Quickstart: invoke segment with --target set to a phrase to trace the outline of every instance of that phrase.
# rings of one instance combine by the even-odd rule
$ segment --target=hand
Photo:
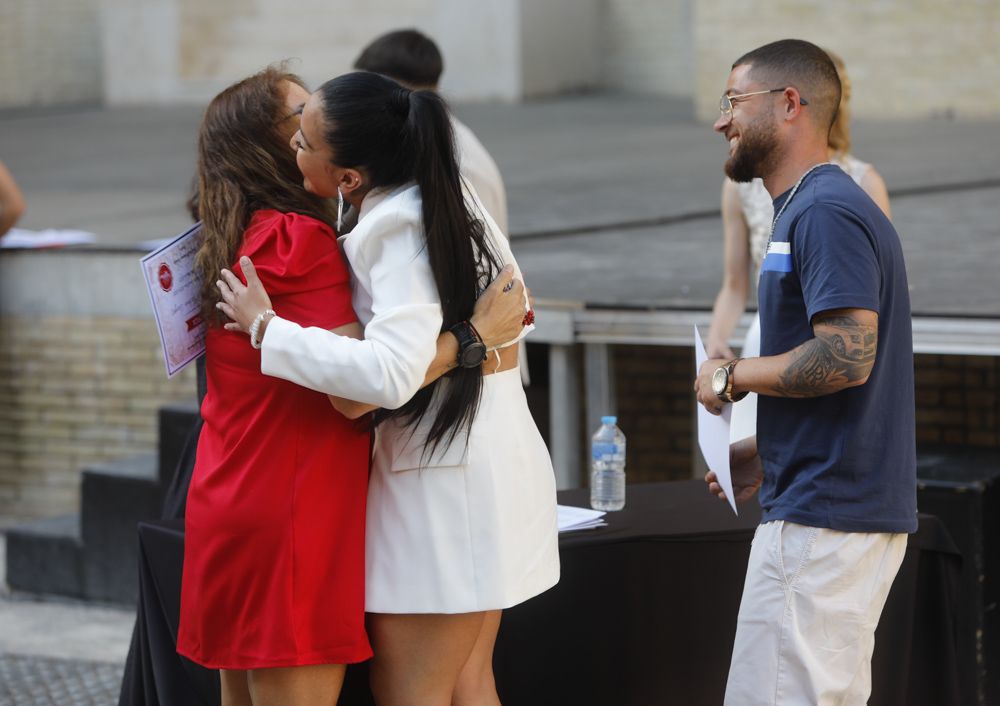
[[[489,349],[495,348],[517,337],[521,332],[526,311],[524,288],[523,282],[514,279],[514,266],[506,265],[497,277],[482,294],[477,301],[470,321]]]
[[[732,360],[733,358],[737,357],[728,345],[724,342],[718,342],[710,339],[705,342],[707,355],[711,358],[723,358],[727,360]]]
[[[752,498],[761,486],[763,479],[763,467],[757,451],[756,437],[752,436],[730,445],[730,469],[734,495],[736,503],[742,503]],[[727,497],[718,483],[715,471],[709,471],[705,477],[709,491],[724,501]]]
[[[712,379],[715,371],[720,367],[728,363],[730,359],[716,358],[707,361],[701,366],[694,385],[697,401],[705,407],[707,411],[715,415],[721,414],[724,403],[712,389]]]
[[[216,283],[223,300],[215,306],[233,321],[224,325],[227,330],[248,333],[250,326],[256,317],[267,309],[271,308],[271,302],[268,295],[260,281],[250,257],[240,257],[240,266],[246,279],[246,285],[232,272],[226,269],[221,270],[221,279]],[[258,334],[262,338],[263,332]]]

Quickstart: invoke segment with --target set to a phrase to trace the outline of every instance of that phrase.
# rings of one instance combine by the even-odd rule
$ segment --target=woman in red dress
[[[260,353],[248,346],[244,335],[225,330],[215,313],[217,274],[222,267],[237,268],[240,256],[251,256],[277,307],[299,322],[360,337],[360,329],[351,306],[350,275],[337,247],[329,203],[304,191],[289,140],[298,127],[298,114],[309,95],[298,78],[273,67],[227,88],[209,104],[200,131],[198,149],[198,192],[204,242],[198,254],[205,314],[210,323],[206,341],[208,390],[201,411],[204,422],[188,497],[178,652],[203,666],[221,669],[223,706],[335,705],[347,663],[361,662],[372,655],[364,624],[364,532],[370,437],[366,425],[350,421],[333,409],[327,396],[260,373]]]

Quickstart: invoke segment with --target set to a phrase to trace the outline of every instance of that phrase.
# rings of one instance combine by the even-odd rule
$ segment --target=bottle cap
[[[608,425],[612,425],[616,424],[617,420],[617,416],[602,416],[601,419],[602,424]]]

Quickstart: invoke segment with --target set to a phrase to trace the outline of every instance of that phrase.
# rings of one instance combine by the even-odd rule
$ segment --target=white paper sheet
[[[161,341],[168,378],[172,377],[200,356],[205,350],[205,324],[200,313],[201,303],[200,283],[195,268],[195,256],[201,244],[201,224],[199,223],[156,250],[141,258],[141,265],[152,305]]]
[[[734,512],[738,514],[733,492],[729,459],[731,404],[724,405],[722,415],[714,415],[707,411],[702,404],[697,403],[698,442],[708,468],[715,472],[719,484],[722,488]],[[696,378],[703,363],[707,361],[708,357],[697,326],[694,326],[694,342],[696,355],[695,372]]]
[[[558,529],[560,533],[565,532],[599,527],[608,525],[603,519],[606,512],[577,507],[557,505]]]
[[[0,248],[32,249],[49,248],[92,244],[96,242],[96,234],[87,231],[64,229],[48,229],[40,231],[13,228],[0,239]]]

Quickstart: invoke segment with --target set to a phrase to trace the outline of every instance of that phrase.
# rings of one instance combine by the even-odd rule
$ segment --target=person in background
[[[829,163],[828,134],[840,104],[841,84],[829,55],[809,42],[789,39],[771,43],[745,54],[733,64],[714,127],[730,144],[725,174],[738,183],[761,178],[777,209],[760,276],[761,356],[742,359],[716,358],[704,362],[694,383],[698,402],[714,415],[752,391],[760,394],[757,434],[730,446],[732,490],[736,501],[746,501],[759,491],[762,518],[751,547],[726,690],[725,706],[823,704],[864,705],[871,691],[871,663],[876,629],[888,592],[903,560],[908,534],[917,529],[914,389],[911,317],[905,264],[899,237],[884,211],[839,167]],[[711,470],[706,476],[710,492],[724,498],[718,477]]]
[[[1,160],[0,163],[0,236],[6,234],[18,221],[22,217],[26,207],[24,198],[14,178]]]
[[[774,212],[771,198],[760,178],[742,184],[725,177],[722,188],[722,215],[724,242],[724,274],[722,284],[714,304],[711,324],[705,344],[708,357],[731,358],[735,356],[728,343],[734,328],[744,311],[751,290],[751,280],[756,283]],[[828,139],[828,158],[858,183],[887,216],[891,218],[888,192],[883,179],[871,164],[862,161],[851,154],[850,115],[851,84],[843,60],[833,52],[827,51],[837,69],[842,87],[841,102]],[[756,433],[757,395],[752,393],[732,411],[732,440],[746,438]],[[760,317],[755,313],[741,348],[741,357],[759,356],[760,344]]]
[[[414,28],[389,32],[377,38],[364,48],[354,63],[354,69],[382,74],[413,90],[437,91],[443,68],[442,54],[434,41]],[[459,167],[462,175],[474,188],[487,211],[505,236],[509,236],[506,192],[501,174],[493,158],[471,130],[450,113],[456,144]]]

